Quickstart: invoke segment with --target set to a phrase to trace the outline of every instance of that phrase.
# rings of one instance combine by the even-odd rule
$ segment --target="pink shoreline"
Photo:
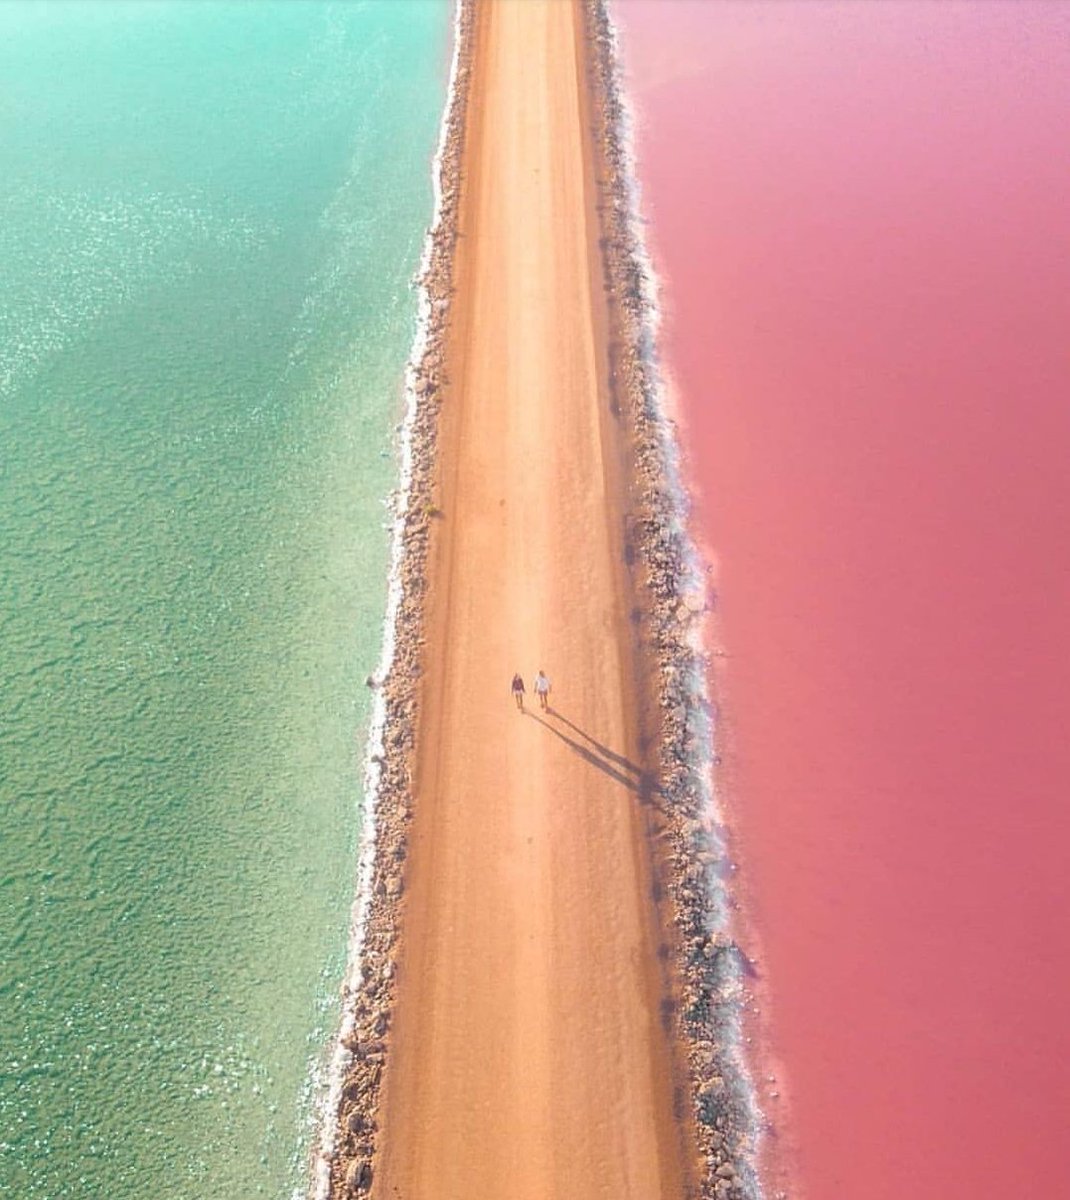
[[[1069,486],[1061,458],[1070,436],[1064,330],[1070,325],[1070,266],[1061,205],[1070,185],[1061,154],[1070,102],[1070,12],[1046,4],[805,6],[710,5],[629,0],[614,7],[640,113],[640,166],[669,308],[662,343],[674,377],[700,535],[718,564],[720,638],[728,645],[715,684],[730,726],[719,781],[740,869],[734,889],[762,941],[739,935],[760,965],[758,1037],[786,1061],[761,1103],[779,1133],[768,1145],[792,1179],[791,1193],[942,1200],[984,1193],[1014,1160],[1016,1192],[1054,1195],[1063,1170],[1059,1114],[1070,1110],[1070,1025],[1060,998],[1069,984],[1066,793],[1070,763],[1065,737]],[[787,1187],[771,1167],[767,1187]]]

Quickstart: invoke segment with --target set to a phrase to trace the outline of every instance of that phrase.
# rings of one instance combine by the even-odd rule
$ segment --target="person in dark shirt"
[[[525,686],[522,677],[519,673],[515,673],[512,680],[511,689],[518,710],[523,711],[524,705]]]

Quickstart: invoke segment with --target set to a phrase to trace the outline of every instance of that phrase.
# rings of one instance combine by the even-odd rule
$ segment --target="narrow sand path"
[[[642,795],[633,603],[623,562],[620,445],[606,387],[605,327],[578,10],[571,0],[497,0],[478,13],[449,367],[442,417],[439,490],[417,768],[395,1019],[383,1089],[382,1138],[373,1191],[381,1200],[496,1200],[683,1197],[689,1173],[686,1135],[675,1117],[671,1046],[661,1018],[666,985]],[[530,682],[540,666],[552,679],[551,713],[539,713]],[[528,714],[518,714],[507,690],[514,669],[528,682]]]

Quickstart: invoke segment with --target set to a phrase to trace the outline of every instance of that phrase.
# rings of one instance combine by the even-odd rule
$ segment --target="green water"
[[[24,1198],[285,1197],[305,1189],[315,1086],[335,1023],[356,865],[361,754],[369,707],[364,677],[377,664],[388,552],[384,498],[396,481],[392,442],[415,311],[409,284],[431,212],[430,166],[445,89],[450,13],[446,0],[268,4],[120,3],[0,4],[0,872],[0,1195]]]

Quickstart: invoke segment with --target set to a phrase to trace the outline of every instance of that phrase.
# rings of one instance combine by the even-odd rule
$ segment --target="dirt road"
[[[666,986],[641,779],[633,604],[623,560],[620,437],[607,395],[605,328],[578,11],[569,0],[502,0],[482,6],[477,22],[447,389],[444,400],[427,648],[395,1017],[383,1090],[382,1135],[372,1194],[386,1200],[520,1200],[683,1197],[690,1174],[687,1131],[674,1117],[673,1055],[663,1019]],[[531,688],[540,667],[553,683],[549,712],[540,712]],[[514,670],[526,678],[527,713],[517,712],[508,690]]]

